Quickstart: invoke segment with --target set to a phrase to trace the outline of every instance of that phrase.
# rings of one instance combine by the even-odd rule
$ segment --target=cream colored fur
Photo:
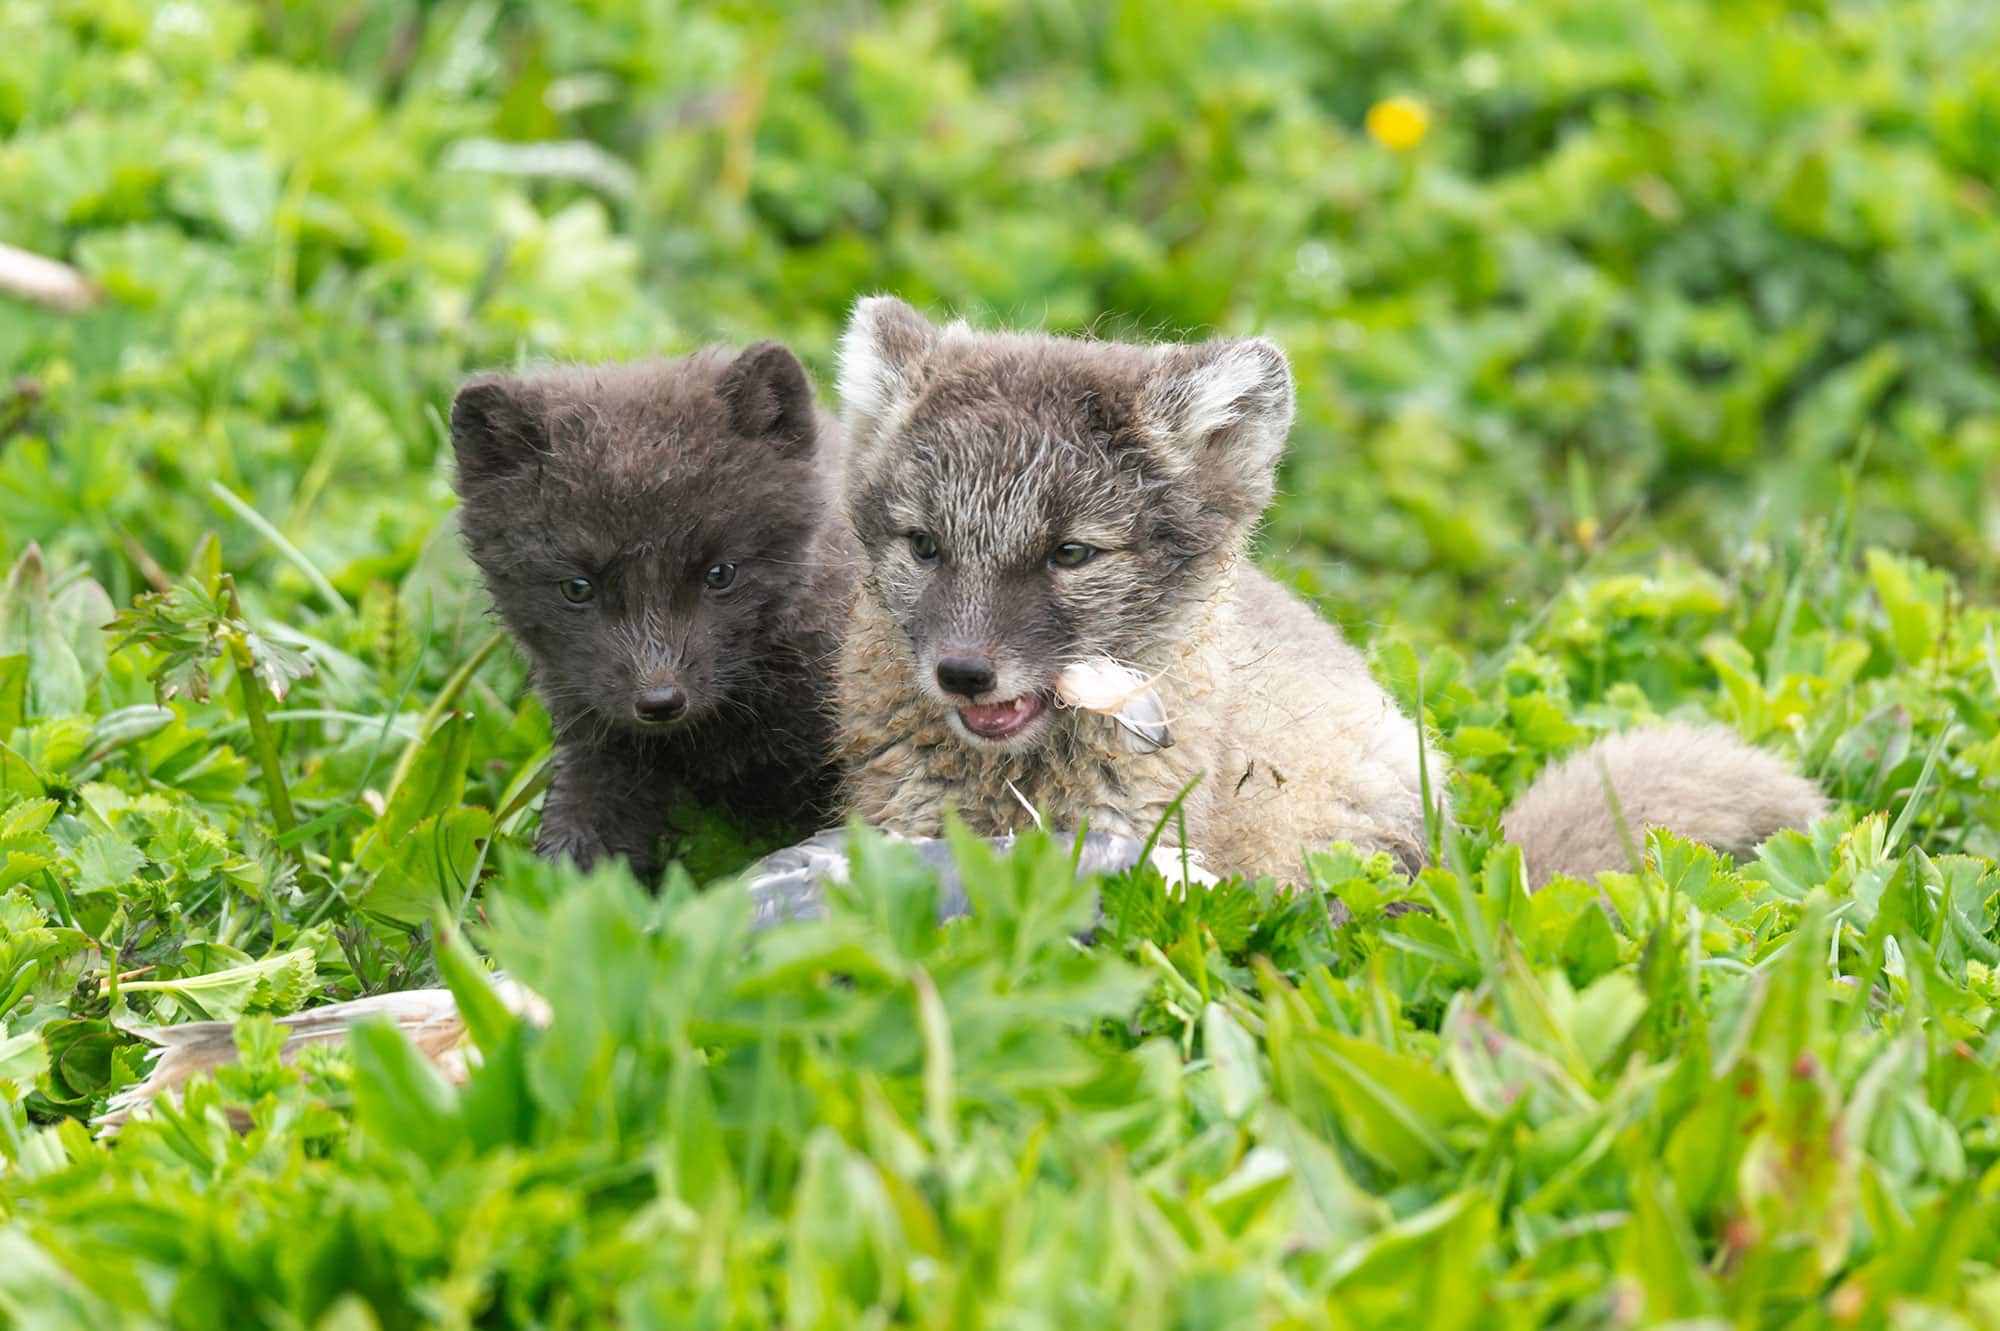
[[[934,326],[900,301],[864,300],[842,344],[841,396],[852,441],[844,492],[868,561],[842,656],[837,701],[848,812],[901,834],[937,835],[950,808],[983,835],[1019,830],[1041,811],[1064,831],[1080,825],[1145,838],[1187,792],[1163,839],[1198,850],[1214,871],[1300,881],[1303,854],[1339,841],[1390,852],[1411,873],[1427,859],[1418,731],[1335,628],[1249,562],[1244,553],[1292,419],[1292,383],[1282,351],[1261,339],[1151,348]],[[1825,807],[1812,785],[1721,728],[1674,727],[1608,738],[1550,770],[1505,817],[1535,879],[1622,866],[1625,848],[1603,792],[1601,762],[1635,835],[1656,824],[1741,855],[1778,830],[1807,823]],[[995,698],[1047,691],[1068,662],[1109,656],[1154,678],[1175,742],[1159,752],[1133,753],[1108,717],[1069,710],[1013,746],[968,740],[932,676],[941,641],[989,653],[996,667]],[[1077,572],[1036,571],[1038,552],[1081,538],[1113,549]],[[913,558],[906,536],[923,530],[932,554]],[[1430,752],[1431,786],[1441,799],[1446,770]]]
[[[1502,817],[1504,837],[1521,848],[1531,883],[1539,884],[1557,874],[1588,879],[1600,871],[1627,868],[1647,829],[1659,827],[1743,859],[1777,831],[1803,828],[1826,813],[1827,803],[1818,788],[1773,754],[1752,747],[1721,725],[1663,725],[1605,737],[1547,768]]]

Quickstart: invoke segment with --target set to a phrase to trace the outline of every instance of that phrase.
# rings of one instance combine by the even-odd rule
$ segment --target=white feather
[[[1059,674],[1056,687],[1059,700],[1065,704],[1110,716],[1122,730],[1121,738],[1129,751],[1145,753],[1170,746],[1172,740],[1165,709],[1153,687],[1153,682],[1138,672],[1109,659],[1075,663]]]

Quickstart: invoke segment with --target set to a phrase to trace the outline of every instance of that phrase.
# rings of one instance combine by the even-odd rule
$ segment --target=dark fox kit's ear
[[[1288,362],[1280,347],[1266,338],[1251,338],[1164,347],[1140,394],[1136,414],[1143,429],[1154,438],[1171,465],[1211,488],[1216,505],[1246,524],[1257,519],[1272,498],[1275,474],[1294,415],[1294,386]]]
[[[939,343],[940,331],[912,306],[892,296],[875,296],[859,300],[840,343],[838,391],[843,415],[852,436],[871,434],[898,405],[915,391],[922,367]]]
[[[810,452],[817,436],[812,388],[798,359],[789,349],[773,341],[759,341],[743,351],[724,375],[717,391],[730,412],[733,427],[743,436],[767,440],[781,452],[788,455]]]
[[[460,487],[510,474],[532,458],[549,451],[546,424],[527,386],[519,378],[490,372],[473,377],[460,390],[451,408],[450,429]]]

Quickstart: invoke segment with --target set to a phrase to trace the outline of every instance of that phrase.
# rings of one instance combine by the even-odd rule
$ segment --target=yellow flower
[[[1421,101],[1409,96],[1393,96],[1377,103],[1367,111],[1365,122],[1367,132],[1382,146],[1397,152],[1408,151],[1421,142],[1426,135],[1430,124],[1430,112]]]

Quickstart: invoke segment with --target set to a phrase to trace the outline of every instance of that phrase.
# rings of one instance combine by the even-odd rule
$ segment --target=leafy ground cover
[[[1506,6],[1457,0],[1317,6],[976,4],[802,9],[467,3],[308,6],[0,0],[0,236],[80,265],[108,297],[81,317],[0,305],[0,874],[0,1324],[1351,1327],[2000,1324],[1994,1003],[2000,995],[2000,660],[1992,593],[2000,349],[2000,18],[1980,3]],[[1302,419],[1263,553],[1358,635],[1452,754],[1464,830],[1416,883],[1330,847],[1306,896],[1245,884],[1179,902],[1142,877],[1072,888],[1059,845],[967,865],[975,917],[939,929],[924,876],[876,846],[826,921],[751,937],[739,896],[697,890],[755,848],[710,818],[666,891],[556,872],[525,857],[549,730],[480,604],[450,528],[440,413],[463,369],[523,359],[644,354],[779,333],[823,371],[847,302],[876,287],[1001,320],[1118,332],[1271,331],[1295,356]],[[1495,816],[1552,753],[1651,716],[1716,716],[1799,758],[1841,803],[1839,816],[1741,866],[1662,840],[1644,871],[1525,894]],[[440,980],[459,989],[486,1061],[458,1093],[382,1030],[281,1067],[271,1015]],[[86,1120],[143,1066],[128,1024],[241,1016],[242,1063],[108,1146]],[[485,957],[550,998],[556,1025],[534,1032],[481,1000]],[[1358,914],[1330,932],[1318,891]]]

